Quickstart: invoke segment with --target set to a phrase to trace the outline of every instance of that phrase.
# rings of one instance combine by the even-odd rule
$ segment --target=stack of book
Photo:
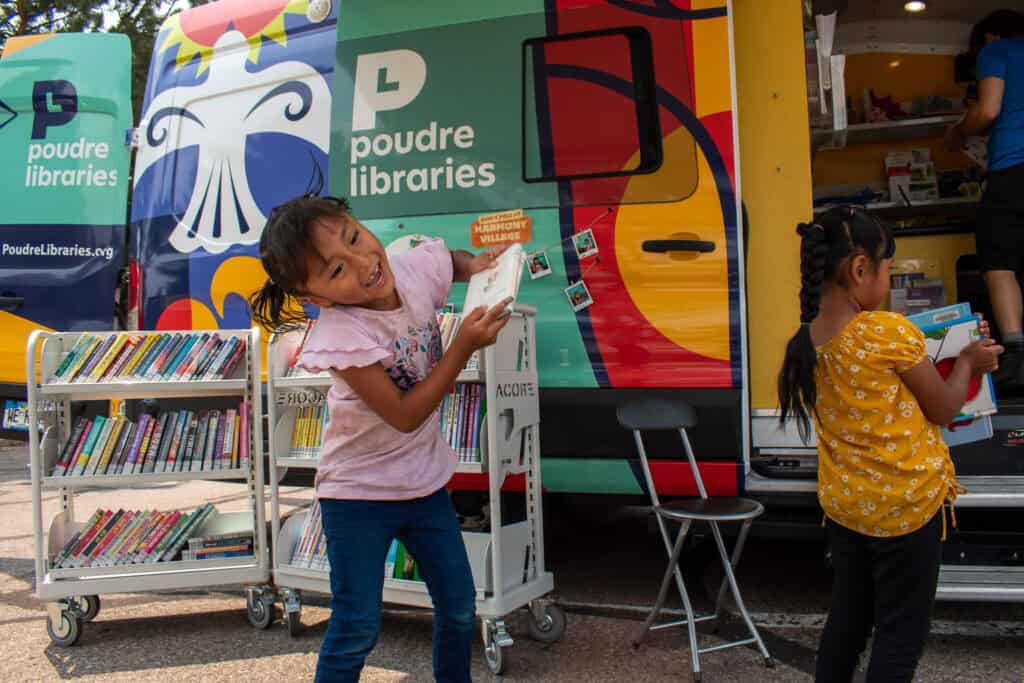
[[[486,410],[485,393],[481,384],[458,384],[453,386],[443,400],[441,407],[441,425],[442,433],[457,454],[460,463],[482,463],[481,450],[481,438]]]
[[[182,560],[198,560],[219,559],[253,555],[253,547],[254,541],[252,533],[225,533],[227,534],[207,535],[190,538],[188,542],[188,549],[182,552]]]
[[[321,508],[318,499],[314,499],[312,507],[307,514],[301,537],[293,551],[290,564],[295,567],[328,571],[330,567],[326,552],[326,539],[323,532]]]
[[[165,412],[155,417],[146,413],[134,422],[122,416],[109,417],[98,416],[94,419],[79,418],[51,473],[53,477],[142,474],[176,472],[199,472],[247,468],[249,455],[248,422],[248,406],[243,402],[238,409],[193,411],[187,410]]]
[[[62,550],[51,562],[51,568],[109,567],[113,566],[170,561],[177,557],[188,540],[196,534],[217,512],[211,504],[206,504],[190,514],[178,511],[164,512],[149,510],[138,511],[124,510],[97,510],[81,530],[68,541]]]
[[[298,408],[296,412],[291,444],[288,455],[291,458],[318,458],[321,452],[324,430],[329,421],[329,411],[326,406],[305,406]]]
[[[211,380],[228,378],[245,354],[246,340],[241,337],[222,337],[216,333],[157,333],[146,334],[126,333],[103,335],[84,333],[62,360],[50,383],[94,383],[98,382]]]

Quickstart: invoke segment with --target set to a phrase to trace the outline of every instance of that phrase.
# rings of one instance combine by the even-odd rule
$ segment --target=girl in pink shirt
[[[260,257],[269,279],[250,301],[255,321],[274,331],[306,321],[300,302],[318,306],[321,311],[298,362],[309,371],[328,371],[334,380],[327,397],[330,416],[316,477],[316,491],[322,510],[330,572],[332,610],[318,661],[316,682],[358,681],[365,659],[376,643],[380,622],[385,559],[393,538],[401,541],[416,560],[434,603],[434,673],[436,680],[455,683],[470,681],[470,657],[475,628],[475,588],[456,515],[444,487],[455,470],[457,457],[441,434],[438,406],[473,352],[493,343],[507,320],[505,305],[468,312],[451,347],[443,353],[435,312],[446,304],[452,284],[493,266],[500,249],[478,254],[448,250],[440,240],[428,241],[390,260],[379,240],[351,215],[345,199],[304,196],[273,210],[260,239]]]

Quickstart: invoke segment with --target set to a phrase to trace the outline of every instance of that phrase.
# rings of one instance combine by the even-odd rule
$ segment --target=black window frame
[[[529,184],[618,177],[656,173],[663,165],[664,159],[657,94],[657,82],[654,69],[653,44],[649,31],[643,26],[620,27],[534,38],[523,41],[521,76],[521,165],[523,182]],[[527,149],[527,73],[528,53],[532,47],[605,36],[624,36],[629,46],[640,157],[640,162],[636,169],[577,174],[529,177],[526,169]]]

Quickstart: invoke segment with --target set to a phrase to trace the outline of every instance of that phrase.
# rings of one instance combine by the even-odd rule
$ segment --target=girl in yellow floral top
[[[995,370],[1001,348],[989,339],[985,323],[983,339],[963,349],[949,378],[944,381],[926,354],[923,334],[902,315],[877,310],[889,291],[889,270],[896,246],[890,229],[865,211],[844,206],[828,211],[815,224],[801,224],[801,327],[789,343],[779,381],[781,420],[795,418],[805,439],[814,420],[819,452],[818,498],[824,510],[834,572],[832,603],[818,652],[816,680],[849,682],[872,629],[876,633],[866,680],[911,681],[928,633],[941,555],[940,546],[944,531],[943,502],[952,502],[957,492],[954,468],[938,426],[950,423],[964,404],[971,377]]]

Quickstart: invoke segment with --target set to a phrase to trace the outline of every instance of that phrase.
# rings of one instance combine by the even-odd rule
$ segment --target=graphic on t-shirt
[[[435,319],[425,325],[408,327],[407,336],[396,337],[393,364],[387,368],[388,374],[399,389],[407,391],[424,379],[440,360],[442,353],[442,344],[440,332]]]

